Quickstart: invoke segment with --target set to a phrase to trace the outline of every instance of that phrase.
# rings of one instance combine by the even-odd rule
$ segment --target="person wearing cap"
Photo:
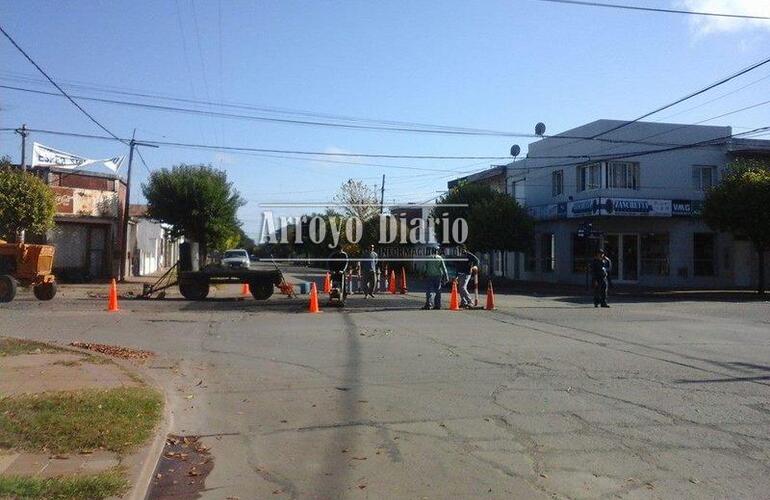
[[[598,249],[595,253],[594,258],[590,264],[589,269],[592,279],[594,295],[594,307],[601,307],[606,308],[610,307],[607,303],[608,280],[612,267],[612,263],[605,253],[604,249]]]
[[[426,261],[425,271],[427,280],[426,297],[425,305],[420,309],[427,310],[441,308],[441,295],[442,287],[448,280],[448,272],[443,258],[440,254],[440,247],[436,246],[430,250],[431,255]]]

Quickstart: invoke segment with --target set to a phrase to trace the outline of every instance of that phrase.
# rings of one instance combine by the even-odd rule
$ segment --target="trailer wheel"
[[[14,298],[16,294],[17,290],[17,285],[16,281],[12,276],[8,275],[0,275],[0,302],[11,302]]]
[[[57,286],[56,282],[52,281],[46,283],[42,283],[33,287],[33,293],[37,299],[43,301],[47,301],[53,299],[57,292]]]
[[[180,283],[179,286],[180,293],[188,300],[202,300],[206,298],[209,292],[209,285],[207,281],[192,281],[190,282]]]
[[[255,300],[266,300],[272,296],[274,289],[274,285],[269,282],[257,282],[249,284],[249,288]]]

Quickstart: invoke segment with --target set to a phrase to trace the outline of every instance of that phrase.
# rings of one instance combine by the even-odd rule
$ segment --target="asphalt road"
[[[295,300],[275,296],[268,301],[236,300],[238,286],[218,290],[207,302],[122,300],[120,313],[106,314],[104,300],[62,297],[43,304],[26,295],[0,307],[0,334],[64,342],[83,340],[148,349],[159,353],[148,368],[168,389],[174,413],[173,433],[202,435],[214,458],[214,468],[206,480],[205,498],[544,498],[617,496],[627,498],[767,498],[770,485],[770,306],[767,302],[627,301],[608,310],[594,309],[582,298],[497,295],[498,311],[420,311],[420,294],[350,299],[345,310],[324,309],[319,315],[305,314],[306,296]]]

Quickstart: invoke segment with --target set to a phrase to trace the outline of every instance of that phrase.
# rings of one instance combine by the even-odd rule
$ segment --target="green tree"
[[[9,158],[5,157],[0,160],[0,238],[10,241],[16,241],[17,235],[22,230],[37,234],[42,234],[52,227],[55,210],[55,197],[51,189],[38,177],[30,173],[20,171],[12,168]]]
[[[205,265],[209,249],[224,250],[229,241],[240,229],[240,223],[237,218],[237,210],[246,203],[227,179],[226,173],[205,165],[193,165],[181,164],[170,168],[153,171],[148,182],[142,185],[142,190],[148,202],[148,215],[152,218],[170,225],[175,236],[183,236],[199,244],[199,257],[201,266]]]
[[[752,243],[758,255],[759,270],[758,279],[758,294],[765,295],[765,252],[770,249],[770,160],[740,159],[731,163],[721,182],[708,191],[704,202],[703,217],[706,223],[714,229],[732,234],[738,237],[748,238]]]
[[[438,205],[466,205],[453,207],[437,206],[432,213],[433,218],[448,218],[450,229],[456,219],[464,219],[468,224],[468,238],[466,244],[470,249],[481,251],[496,250],[523,251],[531,245],[534,233],[534,221],[524,208],[508,195],[495,190],[488,185],[476,183],[462,183],[437,200]],[[443,240],[442,225],[438,224],[436,228],[438,240]]]

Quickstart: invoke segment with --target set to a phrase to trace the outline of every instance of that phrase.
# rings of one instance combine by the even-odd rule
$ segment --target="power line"
[[[164,111],[189,113],[209,116],[213,115],[226,118],[245,119],[264,121],[274,121],[291,124],[308,125],[318,125],[331,127],[354,128],[401,132],[409,132],[460,135],[499,135],[509,137],[538,138],[538,139],[547,138],[568,140],[578,139],[570,144],[586,140],[593,140],[600,142],[618,144],[635,144],[655,146],[669,146],[674,144],[662,142],[653,142],[568,135],[560,134],[552,136],[539,136],[534,134],[505,132],[483,131],[477,131],[465,132],[461,130],[432,130],[408,128],[397,128],[342,124],[323,122],[292,120],[217,112],[169,106],[165,106],[127,101],[75,95],[79,99],[87,100],[117,105],[122,105]],[[0,88],[16,91],[57,97],[61,97],[58,93],[0,84]],[[557,149],[567,144],[556,147]]]
[[[556,146],[552,149],[558,149],[587,140],[598,140],[602,136],[621,129],[659,112],[672,107],[685,101],[702,94],[712,89],[758,68],[770,62],[770,58],[767,58],[750,65],[701,89],[691,93],[670,103],[642,115],[630,121],[625,121],[620,124],[586,138],[577,140],[569,143]],[[625,141],[619,140],[620,144]]]
[[[100,128],[116,140],[124,142],[92,116],[92,115],[81,106],[65,91],[31,58],[5,30],[0,24],[0,31],[23,56],[65,97],[78,109]]]
[[[607,161],[631,158],[679,150],[710,146],[714,146],[722,144],[731,139],[746,135],[751,135],[761,132],[770,131],[770,126],[766,126],[753,129],[749,131],[710,139],[693,143],[658,149],[625,153],[621,153],[614,155],[601,155],[590,157],[586,160],[559,164],[544,165],[535,167],[524,167],[529,170],[585,165],[598,161]],[[532,159],[539,159],[536,156]]]
[[[651,138],[669,134],[688,127],[701,124],[731,115],[770,104],[770,100],[766,100],[760,102],[714,116],[698,121],[692,124],[685,124],[679,125],[667,130],[646,136],[641,139],[643,141]],[[589,152],[587,156],[594,156],[598,153],[603,153],[617,149],[621,146],[616,146],[593,152]]]
[[[770,62],[770,57],[769,57],[750,65],[701,89],[691,93],[670,103],[642,115],[635,119],[616,126],[598,134],[594,138],[613,132],[632,124],[659,112],[674,106],[708,91],[758,68]]]
[[[81,95],[74,95],[79,99],[96,102],[171,112],[179,112],[214,117],[233,119],[241,119],[297,125],[319,126],[336,128],[401,132],[477,136],[500,136],[509,137],[540,138],[540,136],[528,133],[510,133],[506,132],[451,130],[381,126],[325,122],[313,120],[302,120],[230,113],[145,103],[85,96]],[[0,88],[17,91],[58,97],[58,94],[51,92],[6,85],[0,85]]]
[[[739,92],[747,88],[770,78],[770,74],[765,76],[733,90],[720,95],[697,105],[675,113],[667,115],[657,120],[661,122],[699,108],[712,103]]]
[[[136,148],[136,152],[137,152],[142,164],[149,174],[153,174],[152,173],[143,156],[139,148]]]
[[[475,128],[450,126],[406,121],[384,120],[356,117],[282,108],[268,107],[239,103],[217,102],[208,100],[192,99],[175,96],[142,92],[136,92],[123,90],[119,87],[73,84],[65,85],[73,89],[91,90],[102,93],[108,93],[127,96],[164,100],[210,107],[211,106],[293,116],[300,116],[339,121],[382,125],[384,127],[395,127],[420,128],[469,132],[475,132],[479,135],[492,135],[537,137],[537,135]],[[5,80],[32,83],[38,83],[38,80],[23,75],[21,76],[0,77]],[[18,90],[28,90],[34,92],[40,92],[29,89],[24,89],[18,88]],[[12,72],[3,72],[12,75],[17,74]],[[124,102],[117,101],[116,105]],[[188,108],[180,108],[184,111]],[[80,96],[85,99],[89,97]]]
[[[657,8],[640,6],[617,4],[613,4],[587,1],[577,0],[537,0],[543,2],[595,7],[599,7],[630,10],[663,13],[668,13],[703,16],[731,18],[757,20],[770,20],[770,17],[753,15],[694,11],[675,9]]]
[[[396,159],[437,160],[497,160],[510,159],[506,156],[456,156],[434,155],[405,155],[343,152],[338,153],[313,151],[258,148],[246,146],[219,146],[208,144],[200,144],[166,141],[156,141],[148,140],[144,143],[160,146],[177,147],[183,148],[254,153],[270,153],[305,156],[378,158]],[[538,159],[579,158],[580,161],[562,164],[566,166],[584,164],[599,160],[621,159],[683,149],[687,149],[719,144],[730,139],[745,135],[749,135],[770,130],[770,126],[757,128],[747,131],[688,144],[676,145],[664,148],[632,152],[614,155],[589,156],[585,155],[561,156],[528,156],[527,159]],[[36,129],[29,129],[29,132],[105,140],[110,138],[103,136]],[[549,165],[541,167],[528,167],[531,168],[548,168],[562,165]],[[389,168],[398,168],[400,167],[380,165]],[[402,167],[400,168],[417,169],[416,167]],[[309,158],[296,158],[298,159],[309,160]]]
[[[146,140],[145,143],[161,146],[177,147],[193,149],[219,150],[223,151],[269,153],[332,157],[350,157],[400,159],[433,160],[500,160],[509,159],[509,156],[454,156],[432,155],[408,155],[382,154],[312,151],[257,148],[241,146],[223,146],[165,141],[158,141]],[[30,132],[90,139],[105,140],[112,140],[108,137],[88,134],[40,129],[29,129]],[[377,165],[383,167],[394,168],[398,167],[386,165]],[[447,171],[437,169],[435,171]]]

